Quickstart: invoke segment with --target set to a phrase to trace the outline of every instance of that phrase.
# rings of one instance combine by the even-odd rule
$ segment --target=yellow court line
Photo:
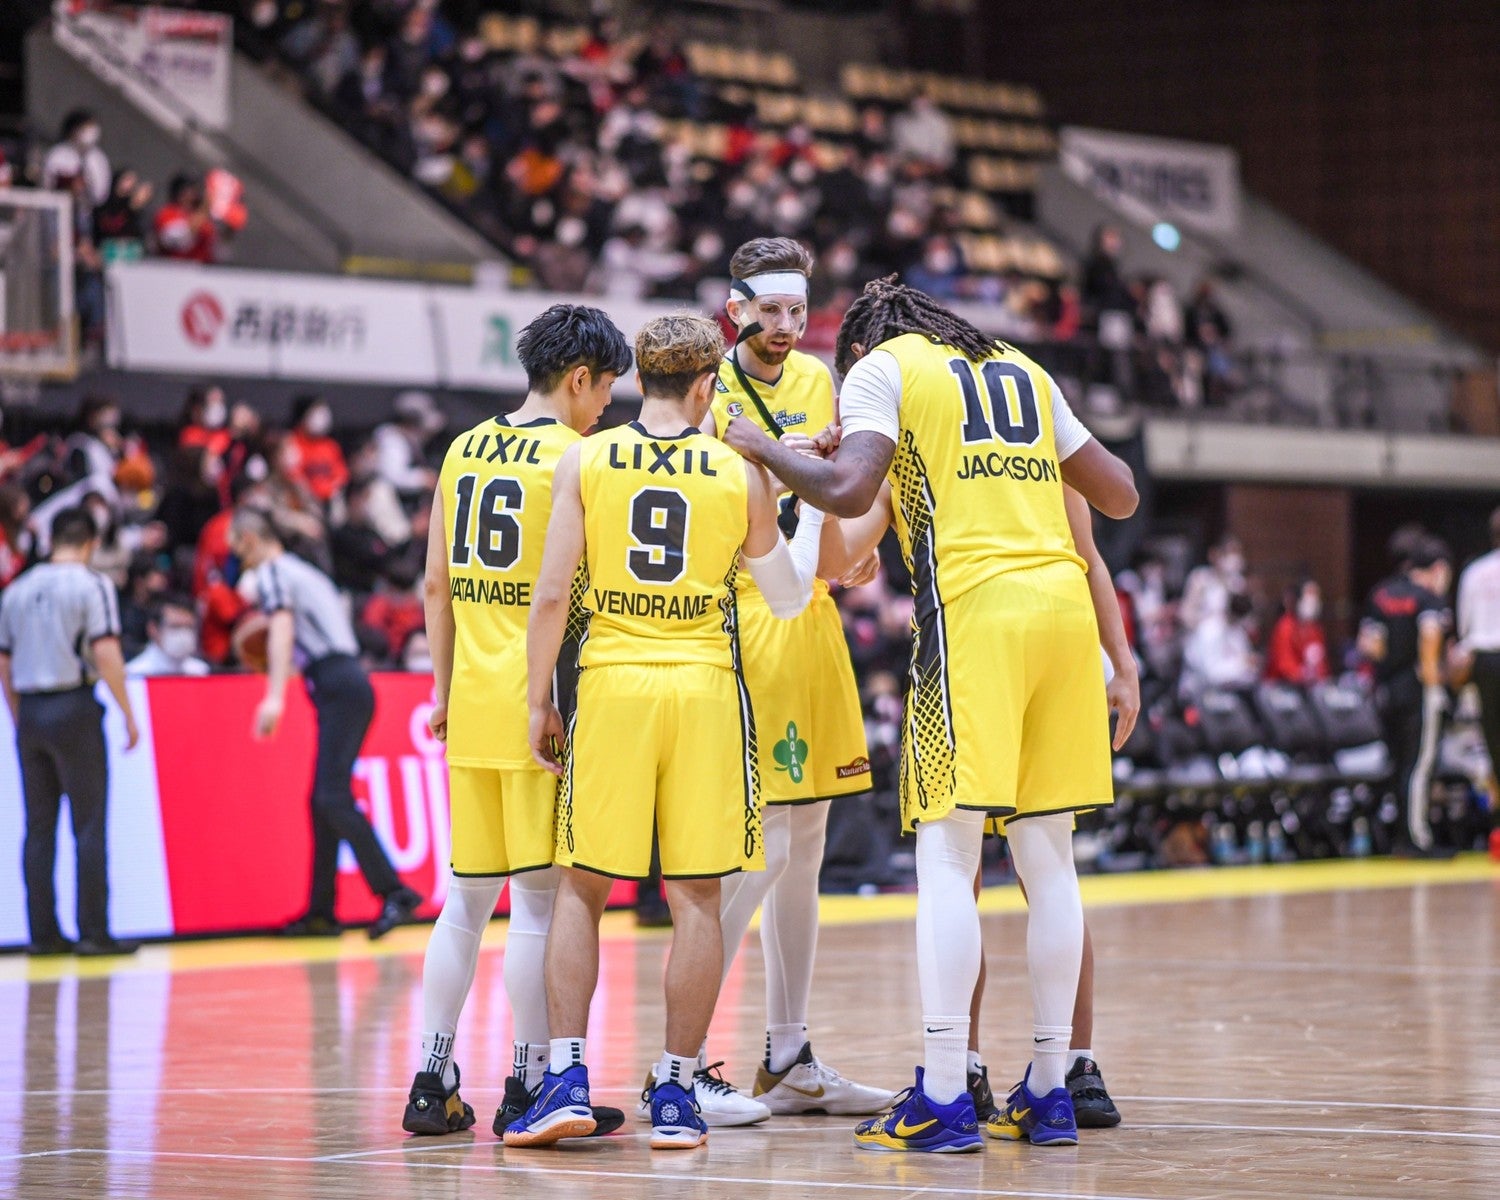
[[[1086,908],[1198,902],[1208,900],[1484,882],[1500,885],[1500,866],[1477,852],[1444,862],[1383,859],[1339,860],[1244,867],[1224,867],[1085,876],[1080,881]],[[335,939],[238,938],[151,945],[130,959],[28,959],[19,955],[0,958],[0,982],[20,980],[42,982],[71,977],[96,978],[119,972],[174,972],[316,963],[417,955],[424,952],[430,929],[426,926],[400,928],[376,944],[353,931]],[[917,901],[913,892],[867,896],[823,896],[819,922],[832,926],[913,920]],[[670,937],[670,930],[637,931],[630,911],[607,912],[600,931],[606,940]],[[1013,885],[986,888],[979,899],[982,913],[1022,912],[1025,906],[1018,888]]]

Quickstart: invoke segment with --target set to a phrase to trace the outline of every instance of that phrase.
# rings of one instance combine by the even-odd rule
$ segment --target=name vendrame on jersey
[[[462,451],[462,457],[482,460],[489,464],[540,465],[539,451],[541,443],[520,433],[485,433],[477,441],[471,436]],[[455,576],[450,581],[451,600],[473,603],[529,607],[532,596],[532,580],[515,581]]]
[[[607,467],[616,470],[631,470],[666,477],[694,475],[717,477],[719,473],[710,464],[710,456],[707,451],[679,445],[638,442],[626,447],[616,442],[610,446]],[[617,615],[641,616],[665,620],[698,620],[707,613],[713,598],[708,592],[695,595],[666,595],[650,592],[592,588],[591,592],[595,611]]]

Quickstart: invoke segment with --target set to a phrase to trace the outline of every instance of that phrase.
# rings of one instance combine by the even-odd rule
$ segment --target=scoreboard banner
[[[166,677],[130,681],[129,688],[141,733],[139,746],[126,752],[123,719],[101,685],[110,762],[108,821],[111,932],[123,938],[223,934],[275,929],[306,911],[312,847],[309,807],[315,736],[314,713],[299,685],[289,688],[287,711],[277,737],[260,742],[251,736],[253,712],[264,692],[263,677],[226,675],[201,679]],[[376,715],[354,770],[354,794],[404,881],[428,898],[418,915],[434,917],[446,896],[450,839],[445,751],[426,729],[434,698],[431,676],[383,672],[374,676]],[[0,872],[0,946],[23,945],[28,939],[24,888],[20,873],[24,809],[13,731],[6,706],[0,705],[0,860],[13,864]],[[341,848],[336,915],[349,924],[368,922],[378,913],[379,901],[365,886],[347,846]],[[66,813],[59,824],[57,879],[60,924],[68,936],[76,936],[74,847]],[[626,903],[635,895],[633,885],[619,884],[611,902]]]

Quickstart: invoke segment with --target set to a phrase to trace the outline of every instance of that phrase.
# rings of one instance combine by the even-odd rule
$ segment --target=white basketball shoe
[[[809,1043],[805,1043],[796,1060],[784,1071],[774,1074],[763,1062],[757,1073],[753,1096],[775,1114],[787,1115],[821,1113],[831,1115],[865,1115],[879,1113],[888,1108],[894,1098],[894,1092],[857,1083],[846,1078],[814,1057]]]

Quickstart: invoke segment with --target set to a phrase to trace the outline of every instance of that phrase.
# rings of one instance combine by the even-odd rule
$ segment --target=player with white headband
[[[756,724],[764,813],[766,871],[733,875],[723,882],[721,908],[725,977],[756,910],[764,904],[760,928],[767,984],[766,1054],[757,1072],[753,1099],[734,1088],[701,1055],[695,1093],[708,1126],[748,1125],[777,1114],[815,1113],[855,1115],[879,1112],[893,1093],[850,1081],[815,1058],[808,1035],[807,1020],[818,928],[818,884],[831,799],[868,792],[871,780],[861,705],[840,617],[823,579],[815,580],[813,599],[801,616],[777,621],[751,581],[742,576],[739,591],[742,653]],[[706,432],[721,434],[735,416],[755,421],[774,437],[788,433],[815,436],[836,418],[833,379],[824,362],[795,348],[807,326],[808,285],[813,259],[805,247],[790,238],[757,238],[738,248],[731,260],[732,283],[727,308],[739,335],[721,367]],[[783,497],[783,529],[797,519],[794,497]],[[823,513],[802,507],[799,520],[823,522]]]

